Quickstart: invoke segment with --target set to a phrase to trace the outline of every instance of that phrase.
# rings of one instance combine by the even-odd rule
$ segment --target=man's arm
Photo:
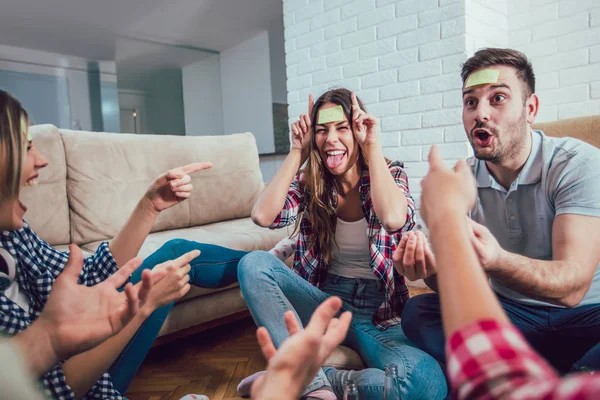
[[[579,305],[588,291],[600,259],[600,218],[573,214],[561,214],[555,218],[552,231],[552,241],[553,257],[551,261],[533,259],[502,250],[487,228],[473,222],[474,239],[473,243],[488,275],[519,292],[538,299],[562,306],[571,307]]]

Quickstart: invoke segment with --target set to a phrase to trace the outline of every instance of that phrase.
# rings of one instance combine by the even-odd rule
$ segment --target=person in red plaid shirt
[[[558,375],[527,343],[523,336],[511,323],[488,283],[472,242],[472,226],[467,214],[476,201],[476,187],[471,170],[463,160],[452,170],[447,169],[442,161],[437,146],[433,146],[429,155],[430,171],[422,182],[421,214],[430,229],[432,246],[436,255],[438,284],[442,309],[443,325],[447,340],[446,344],[447,372],[451,385],[453,397],[460,399],[503,399],[507,398],[532,399],[580,400],[600,398],[600,376],[579,372],[560,379]]]
[[[346,381],[351,378],[356,382],[362,399],[380,399],[383,392],[385,365],[393,363],[398,366],[402,396],[406,399],[441,399],[447,395],[447,386],[441,369],[434,359],[407,340],[400,324],[400,315],[409,295],[403,277],[394,269],[392,254],[401,235],[413,228],[415,209],[402,163],[389,161],[384,158],[378,136],[378,121],[370,115],[355,94],[346,89],[335,89],[324,93],[313,105],[313,97],[309,97],[309,112],[292,125],[292,149],[276,175],[261,194],[252,211],[252,218],[257,224],[275,229],[295,225],[298,233],[292,270],[268,252],[253,252],[243,257],[238,266],[238,277],[243,295],[257,324],[266,327],[277,347],[289,336],[281,317],[288,310],[294,311],[300,323],[306,323],[319,304],[332,295],[340,296],[344,303],[343,310],[352,312],[354,317],[344,344],[358,351],[368,368],[361,371],[352,371],[324,368],[304,391],[305,398],[334,399],[342,396]],[[243,380],[238,389],[241,395],[249,395],[249,388],[258,375]],[[306,160],[308,166],[297,173]]]

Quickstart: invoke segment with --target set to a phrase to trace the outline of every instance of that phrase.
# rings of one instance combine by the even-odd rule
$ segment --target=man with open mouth
[[[593,371],[600,367],[600,150],[577,139],[549,137],[530,128],[537,116],[540,103],[535,91],[535,76],[531,65],[524,54],[514,50],[489,48],[480,50],[464,64],[462,70],[463,124],[475,157],[468,160],[474,174],[478,193],[476,205],[470,212],[471,241],[492,287],[509,318],[534,348],[561,373],[578,370]],[[402,326],[409,339],[441,362],[445,360],[444,338],[438,294],[416,296],[406,304],[402,317]],[[430,287],[436,291],[435,257],[422,234],[403,237],[394,260],[409,279],[424,278]]]

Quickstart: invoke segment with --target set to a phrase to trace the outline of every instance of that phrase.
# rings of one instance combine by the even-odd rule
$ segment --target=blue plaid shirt
[[[55,280],[63,270],[68,260],[68,252],[59,252],[36,235],[26,223],[22,229],[15,231],[4,232],[0,234],[0,247],[8,251],[16,261],[18,274],[17,280],[21,290],[27,296],[30,306],[30,311],[24,310],[4,294],[0,294],[0,332],[9,335],[14,335],[26,329],[40,314],[47,300]],[[102,282],[118,270],[117,266],[106,241],[100,245],[95,254],[84,259],[84,265],[78,282],[87,286],[92,286]],[[45,375],[41,380],[47,397],[58,399],[75,399],[73,392],[66,382],[61,362]],[[105,372],[98,382],[86,395],[83,399],[120,399],[124,398],[114,388],[109,374]]]

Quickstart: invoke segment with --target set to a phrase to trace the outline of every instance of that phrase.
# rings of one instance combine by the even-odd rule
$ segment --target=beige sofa
[[[170,239],[181,238],[243,250],[270,249],[287,234],[286,230],[273,231],[254,225],[249,217],[251,209],[264,185],[260,170],[258,153],[254,137],[249,133],[207,137],[193,137],[122,134],[61,130],[52,125],[41,125],[30,128],[36,145],[49,161],[49,166],[41,171],[39,185],[25,188],[22,199],[29,209],[24,218],[40,236],[58,249],[65,249],[69,243],[77,243],[85,253],[91,254],[102,241],[114,237],[150,184],[158,175],[172,168],[198,161],[211,161],[214,168],[193,174],[194,193],[189,200],[166,211],[160,215],[138,255],[145,258]],[[246,306],[236,284],[223,289],[209,290],[193,287],[189,293],[176,304],[161,330],[162,341],[248,315]]]

